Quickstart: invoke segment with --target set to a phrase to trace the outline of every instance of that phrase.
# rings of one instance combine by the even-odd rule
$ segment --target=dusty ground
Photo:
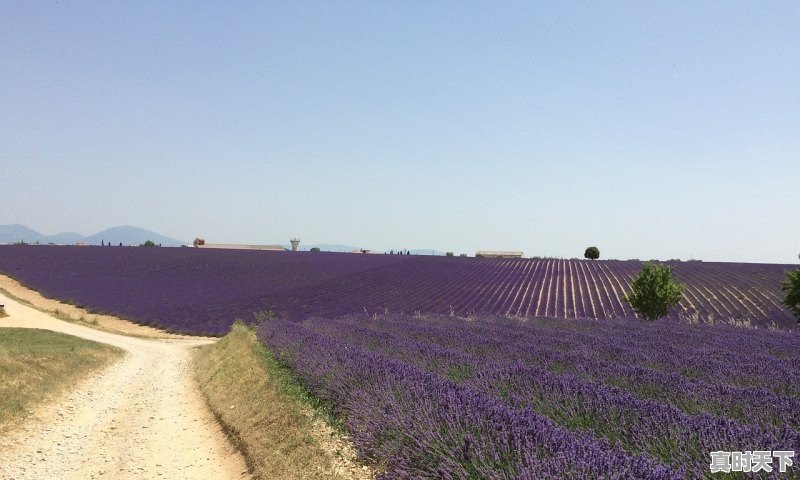
[[[9,316],[0,320],[0,327],[7,326],[49,329],[116,346],[128,352],[124,359],[83,383],[57,403],[35,409],[21,428],[0,439],[0,479],[177,478],[186,479],[228,479],[247,478],[246,467],[240,455],[229,444],[197,391],[191,372],[190,351],[192,347],[213,340],[194,338],[134,338],[63,321],[0,294],[0,300]],[[134,326],[118,324],[116,330],[132,329],[134,334],[166,337],[170,335],[138,329]],[[55,301],[52,309],[64,307]]]

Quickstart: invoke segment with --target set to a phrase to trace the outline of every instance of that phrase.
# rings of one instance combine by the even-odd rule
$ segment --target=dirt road
[[[63,321],[14,301],[0,294],[0,304],[4,304],[9,317],[0,319],[0,327],[24,327],[48,329],[116,346],[128,352],[124,359],[85,382],[55,404],[38,408],[21,428],[0,439],[0,479],[88,479],[92,478],[225,479],[248,478],[243,459],[227,441],[194,385],[190,361],[190,348],[212,340],[202,339],[143,339],[114,334]]]

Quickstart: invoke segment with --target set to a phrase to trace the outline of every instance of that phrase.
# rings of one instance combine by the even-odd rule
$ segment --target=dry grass
[[[200,387],[212,410],[245,456],[254,477],[265,479],[315,479],[322,478],[361,479],[372,478],[372,472],[353,461],[354,455],[346,440],[319,418],[308,404],[305,392],[293,382],[290,374],[278,364],[249,328],[236,323],[230,333],[214,344],[198,348],[195,352],[196,373]]]
[[[81,379],[119,359],[124,353],[121,349],[60,333],[47,330],[16,328],[0,328],[0,434],[18,423],[37,405],[53,399],[73,386]]]

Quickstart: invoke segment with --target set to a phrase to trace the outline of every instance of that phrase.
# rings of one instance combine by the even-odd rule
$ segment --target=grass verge
[[[194,353],[196,373],[200,388],[210,407],[233,441],[244,455],[252,474],[258,479],[314,479],[321,478],[362,479],[373,478],[370,470],[354,462],[354,453],[342,436],[323,421],[320,414],[310,406],[312,400],[293,379],[291,373],[279,365],[269,351],[258,341],[254,331],[238,322],[232,328],[231,332],[214,344],[198,347]]]
[[[121,349],[72,336],[47,330],[18,328],[0,328],[0,433],[6,431],[22,419],[34,406],[53,399],[74,385],[79,380],[119,359],[124,353]]]

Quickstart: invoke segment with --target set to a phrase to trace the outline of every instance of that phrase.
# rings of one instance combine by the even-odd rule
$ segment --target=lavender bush
[[[595,365],[589,356],[568,357],[565,349],[553,346],[574,344],[593,349],[643,356],[671,333],[694,341],[681,342],[682,348],[708,350],[701,338],[723,338],[731,344],[714,346],[740,356],[740,363],[773,360],[773,365],[800,359],[800,338],[797,334],[739,329],[727,326],[676,325],[667,321],[635,326],[633,334],[652,341],[626,346],[620,337],[631,330],[629,322],[570,321],[570,326],[562,328],[563,321],[521,321],[492,317],[467,320],[452,317],[360,314],[339,318],[312,318],[300,323],[277,320],[263,323],[258,333],[263,342],[300,377],[309,389],[347,419],[347,425],[362,455],[386,468],[386,478],[702,478],[708,475],[709,452],[719,450],[800,450],[800,435],[797,428],[797,396],[779,395],[767,387],[738,388],[736,378],[720,375],[716,384],[699,381],[687,372],[668,375],[645,367],[616,369],[600,359]],[[785,350],[782,358],[747,349],[748,338]],[[643,392],[636,381],[605,382],[608,378],[625,379],[630,375],[652,381]],[[800,384],[795,377],[787,386],[794,392]],[[579,330],[584,338],[575,341],[570,334]],[[710,365],[700,365],[697,371],[707,371]]]

